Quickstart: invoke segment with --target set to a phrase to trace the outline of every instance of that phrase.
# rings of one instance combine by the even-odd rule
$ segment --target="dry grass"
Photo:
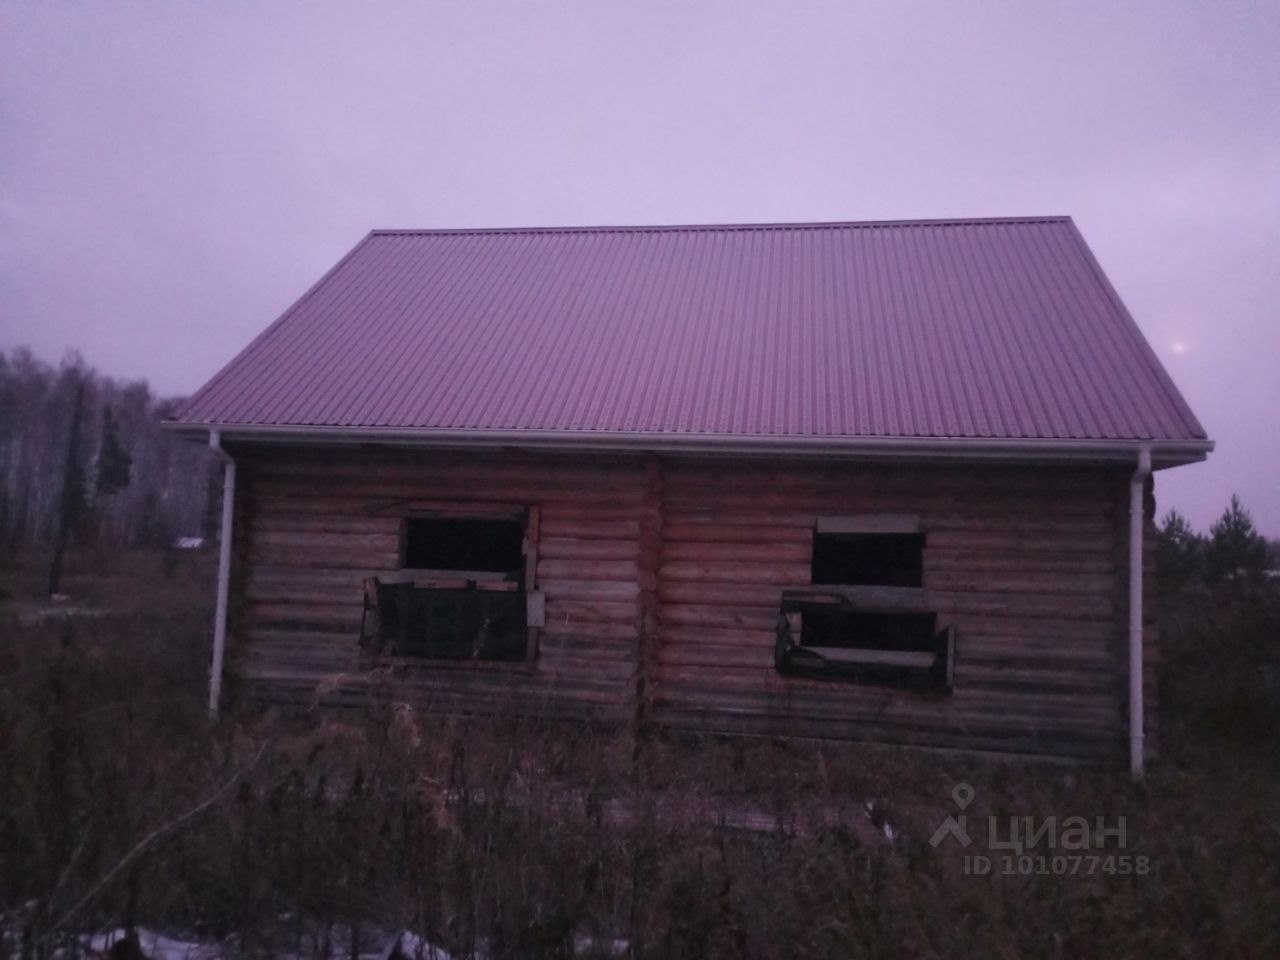
[[[376,703],[367,715],[237,716],[211,728],[202,713],[208,615],[207,570],[141,592],[138,577],[153,578],[160,558],[139,555],[73,566],[67,589],[121,611],[110,617],[20,623],[2,603],[0,723],[0,901],[8,953],[47,957],[82,931],[134,924],[185,932],[249,955],[337,956],[341,928],[369,948],[379,931],[408,928],[465,957],[568,957],[587,940],[622,939],[644,957],[1201,957],[1280,956],[1280,846],[1273,814],[1280,806],[1276,692],[1259,664],[1276,664],[1280,621],[1274,599],[1190,604],[1166,617],[1165,751],[1144,785],[1131,785],[1122,773],[852,745],[652,736],[635,764],[632,740],[622,732],[502,717],[483,723],[427,715],[391,702]],[[974,786],[970,823],[1008,816],[1127,818],[1129,844],[1105,853],[1149,857],[1149,874],[968,876],[960,848],[928,844],[960,781]],[[21,602],[25,573],[11,567],[0,584]],[[200,812],[146,843],[144,839],[197,807]],[[782,830],[743,829],[773,816]]]

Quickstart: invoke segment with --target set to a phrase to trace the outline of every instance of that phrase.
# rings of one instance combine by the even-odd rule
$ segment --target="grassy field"
[[[1280,957],[1279,603],[1275,596],[1181,595],[1163,610],[1162,756],[1137,786],[1122,772],[844,744],[651,736],[639,748],[626,733],[502,716],[482,724],[428,715],[382,698],[366,714],[316,713],[298,718],[233,711],[215,726],[203,714],[213,571],[208,555],[74,554],[64,586],[76,617],[55,616],[38,596],[40,556],[9,557],[0,571],[0,918],[8,956],[75,954],[89,932],[141,926],[219,947],[224,955],[353,957],[375,952],[391,931],[407,930],[457,956],[560,957],[617,954],[650,957]],[[929,841],[948,816],[962,814],[971,843]],[[1035,845],[1011,845],[1010,818],[1040,834]],[[1088,842],[1066,844],[1068,817],[1090,824]]]

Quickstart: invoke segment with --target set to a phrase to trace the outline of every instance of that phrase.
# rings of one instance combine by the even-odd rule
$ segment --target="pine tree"
[[[79,450],[84,398],[84,378],[78,371],[74,375],[72,414],[64,463],[62,490],[54,540],[54,548],[46,585],[46,593],[51,596],[58,592],[62,571],[64,554],[73,529],[86,512],[86,478],[80,460]]]
[[[1230,503],[1220,518],[1212,525],[1205,551],[1205,569],[1210,582],[1217,584],[1234,584],[1245,587],[1258,585],[1264,580],[1268,562],[1267,542],[1255,529],[1251,516],[1243,507],[1238,497],[1233,495]]]
[[[1175,509],[1171,509],[1164,518],[1156,535],[1156,553],[1161,587],[1171,590],[1184,587],[1201,575],[1204,550],[1204,538],[1194,531],[1185,517]]]
[[[134,545],[145,547],[152,546],[165,546],[171,538],[165,529],[158,495],[155,490],[150,490],[144,495],[134,531]]]
[[[105,406],[103,410],[101,442],[96,468],[96,492],[106,496],[117,493],[129,486],[131,476],[132,458],[121,443],[116,422],[110,406]]]

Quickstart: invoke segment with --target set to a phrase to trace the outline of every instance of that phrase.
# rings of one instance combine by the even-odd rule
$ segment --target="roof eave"
[[[382,445],[443,448],[516,449],[544,451],[625,452],[707,455],[787,456],[883,459],[1027,462],[1132,462],[1139,449],[1149,449],[1154,467],[1163,468],[1203,461],[1214,448],[1214,442],[1206,439],[1127,439],[1123,440],[872,437],[845,437],[511,430],[436,428],[308,426],[257,424],[228,424],[169,421],[163,425],[184,436],[203,438],[215,430],[223,442],[293,444]]]

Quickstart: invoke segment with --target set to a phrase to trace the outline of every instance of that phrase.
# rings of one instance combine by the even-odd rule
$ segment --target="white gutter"
[[[648,432],[565,431],[214,424],[169,422],[166,427],[185,433],[213,431],[242,442],[368,444],[470,448],[516,448],[521,450],[684,453],[689,454],[912,458],[964,461],[1096,461],[1131,462],[1136,448],[1147,447],[1157,467],[1202,461],[1215,446],[1210,440],[1068,440],[957,438],[853,437],[705,434]]]
[[[1130,482],[1129,581],[1129,703],[1130,771],[1133,779],[1138,780],[1143,777],[1145,756],[1144,729],[1144,676],[1143,663],[1144,567],[1145,484],[1152,471],[1151,451],[1147,446],[1138,450],[1138,463]]]
[[[214,429],[209,432],[208,444],[210,448],[224,463],[224,474],[217,589],[208,709],[211,716],[216,718],[219,712],[224,660],[232,551],[236,462],[222,447],[220,430]]]

